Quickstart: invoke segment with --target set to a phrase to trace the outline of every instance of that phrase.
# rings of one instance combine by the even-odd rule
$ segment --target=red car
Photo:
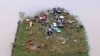
[[[47,19],[47,15],[43,15],[42,17],[42,21],[46,21]]]

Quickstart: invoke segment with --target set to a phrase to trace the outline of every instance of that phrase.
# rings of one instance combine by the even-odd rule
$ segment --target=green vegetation
[[[23,21],[19,26],[19,27],[16,37],[16,41],[15,41],[13,49],[14,49],[13,54],[13,56],[88,56],[88,45],[86,39],[85,31],[84,26],[83,28],[81,24],[81,27],[80,25],[76,19],[71,15],[65,15],[65,17],[64,21],[66,22],[66,20],[75,20],[75,23],[67,24],[65,24],[65,26],[62,30],[61,28],[61,33],[59,33],[53,32],[53,35],[49,36],[45,36],[45,29],[46,27],[40,23],[34,22],[32,23],[34,24],[31,28],[28,23],[24,20]],[[52,23],[54,19],[54,14],[49,12],[48,14],[48,18],[50,21],[50,23]],[[65,39],[66,43],[64,44],[63,45],[60,39],[62,38]],[[64,11],[61,15],[60,13],[59,16],[64,14]],[[40,26],[44,28],[42,28],[40,30]],[[49,39],[47,39],[45,38],[49,37]],[[30,17],[31,19],[33,18],[31,17]],[[79,27],[77,27],[78,25]]]

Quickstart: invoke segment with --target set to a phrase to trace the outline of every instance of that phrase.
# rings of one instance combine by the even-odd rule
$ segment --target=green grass
[[[74,17],[74,20],[76,20],[76,23],[68,25],[63,29],[61,29],[61,33],[56,33],[54,31],[54,33],[52,36],[51,35],[49,40],[46,40],[45,32],[45,28],[39,31],[39,26],[41,26],[41,23],[35,23],[34,21],[34,26],[29,28],[32,32],[33,30],[33,35],[29,35],[28,32],[29,34],[29,30],[25,30],[25,27],[29,27],[26,23],[25,25],[25,21],[21,22],[23,23],[19,25],[19,29],[16,36],[16,40],[14,44],[15,44],[14,50],[13,52],[13,56],[88,56],[88,45],[86,40],[85,29],[83,28],[78,28],[78,29],[74,27],[78,24],[78,22]],[[27,43],[25,42],[30,39],[31,39],[33,44],[34,45],[41,46],[41,44],[45,43],[49,43],[45,48],[41,47],[40,49],[39,47],[40,52],[36,52],[38,51],[34,52],[34,51],[28,52],[26,49],[27,45],[29,47],[31,46]],[[62,45],[60,41],[57,39],[60,37],[62,37],[66,39],[66,44],[64,45]],[[53,17],[54,18],[53,14],[49,13],[48,18],[50,19],[50,23],[54,22],[53,21]],[[52,54],[51,50],[53,49],[55,50]],[[77,42],[74,42],[74,40],[77,40]],[[71,27],[73,26],[73,28],[69,28]],[[76,31],[79,30],[79,32]],[[65,20],[67,20],[66,18]],[[23,47],[22,45],[23,43]],[[55,34],[57,35],[54,35]]]

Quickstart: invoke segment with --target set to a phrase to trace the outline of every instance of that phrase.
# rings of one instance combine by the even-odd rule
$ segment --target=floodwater
[[[25,15],[31,15],[31,16],[35,14],[35,12],[37,12],[41,10],[50,8],[55,7],[62,7],[66,9],[71,13],[78,16],[77,18],[82,22],[85,27],[87,34],[87,38],[88,36],[87,41],[88,41],[90,50],[89,53],[90,56],[100,56],[100,31],[99,33],[100,29],[100,6],[99,8],[100,3],[99,3],[100,1],[98,0],[49,0],[51,1],[47,0],[0,0],[0,56],[11,56],[11,51],[12,47],[11,43],[13,43],[15,38],[15,35],[17,27],[17,23],[19,19],[18,12],[23,11],[27,14]]]

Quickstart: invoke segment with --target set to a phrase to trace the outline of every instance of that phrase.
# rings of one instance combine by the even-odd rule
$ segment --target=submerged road
[[[100,29],[100,6],[99,8],[100,3],[99,3],[100,1],[98,0],[81,0],[83,1],[77,0],[49,0],[51,1],[47,0],[0,0],[0,56],[11,56],[12,43],[14,42],[17,26],[17,23],[19,19],[18,12],[23,11],[27,14],[25,15],[31,15],[31,16],[35,14],[33,13],[40,11],[41,9],[45,9],[59,6],[64,8],[68,10],[69,12],[78,16],[78,17],[85,27],[87,34],[87,38],[88,36],[87,40],[89,44],[90,50],[89,55],[92,56],[100,56],[100,31],[99,33]]]

